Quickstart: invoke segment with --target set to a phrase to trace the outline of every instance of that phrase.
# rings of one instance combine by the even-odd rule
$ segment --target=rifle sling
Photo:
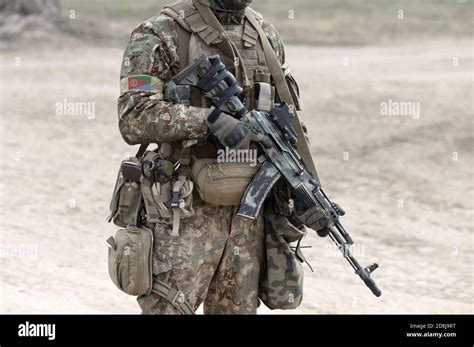
[[[320,182],[310,149],[305,137],[304,131],[301,124],[300,118],[296,109],[294,101],[292,97],[279,61],[275,52],[268,38],[260,25],[257,21],[251,9],[246,8],[245,15],[254,28],[257,30],[272,77],[281,100],[286,103],[293,106],[293,112],[295,116],[293,120],[292,125],[296,133],[299,140],[296,145],[296,149],[309,169],[315,176],[318,182]]]

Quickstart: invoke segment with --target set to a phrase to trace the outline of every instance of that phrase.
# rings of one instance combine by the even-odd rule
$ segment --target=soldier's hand
[[[311,229],[315,230],[320,237],[325,237],[329,235],[329,229],[333,224],[330,218],[322,208],[318,207],[314,207],[309,209],[300,215],[296,214],[296,217],[307,227]]]
[[[267,143],[269,140],[265,135],[254,132],[250,129],[242,122],[224,113],[218,113],[218,115],[213,111],[207,120],[208,127],[213,135],[218,139],[220,143],[232,149],[248,149],[252,141]]]

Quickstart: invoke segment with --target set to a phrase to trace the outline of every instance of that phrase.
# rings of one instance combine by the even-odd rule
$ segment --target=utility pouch
[[[239,206],[246,189],[253,177],[259,171],[259,165],[252,166],[248,163],[219,163],[214,159],[194,159],[191,168],[191,175],[202,200],[213,205],[228,206]]]
[[[164,159],[160,159],[160,155],[155,152],[147,152],[143,159],[143,174],[141,177],[141,190],[144,200],[147,218],[147,223],[152,223],[165,222],[172,217],[169,203],[171,200],[171,178],[173,171],[171,163]],[[171,166],[171,170],[168,171],[169,167],[168,162]],[[161,169],[166,166],[166,170]]]
[[[142,165],[138,160],[134,160],[130,159],[131,160],[126,160],[122,162],[121,166],[121,170],[123,177],[126,181],[136,182],[140,182],[140,180],[142,173]]]
[[[300,230],[291,224],[287,217],[279,213],[275,208],[272,201],[267,202],[265,213],[265,237],[266,255],[264,271],[260,280],[259,289],[259,297],[266,306],[271,309],[295,309],[301,304],[303,295],[303,285],[304,271],[301,261],[293,249],[291,243],[298,242],[305,236],[305,231]]]
[[[108,251],[108,271],[111,279],[120,290],[130,295],[136,296],[151,293],[153,281],[152,267],[153,233],[149,228],[130,226],[117,232],[114,237],[110,237],[107,241],[109,246]]]
[[[148,152],[143,159],[143,174],[141,178],[141,190],[144,201],[148,223],[160,223],[173,224],[175,234],[179,225],[179,219],[189,218],[194,215],[194,210],[192,209],[193,197],[192,198],[193,185],[191,181],[185,177],[176,177],[174,164],[164,156],[159,153],[153,152]]]
[[[274,107],[274,102],[275,92],[274,88],[268,83],[263,82],[255,83],[254,87],[255,109],[259,111],[266,112],[270,112]]]
[[[139,226],[141,221],[141,216],[143,205],[143,201],[140,189],[141,163],[135,158],[131,158],[122,162],[117,178],[110,205],[110,215],[108,219],[108,223],[113,220],[114,224],[121,227],[134,226]]]

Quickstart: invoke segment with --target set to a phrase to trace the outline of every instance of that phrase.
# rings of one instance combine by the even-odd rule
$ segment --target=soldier
[[[160,14],[145,21],[134,29],[125,52],[121,72],[121,95],[118,102],[119,125],[122,136],[129,145],[156,143],[169,144],[178,152],[177,158],[186,166],[195,160],[217,158],[217,147],[212,141],[205,141],[211,131],[219,141],[232,147],[246,148],[255,138],[231,117],[223,114],[218,123],[208,119],[211,112],[210,103],[198,90],[190,90],[186,101],[178,103],[169,101],[166,96],[166,83],[176,74],[201,53],[219,54],[222,61],[244,89],[243,98],[248,109],[270,111],[279,100],[258,32],[253,23],[259,24],[272,45],[290,88],[295,106],[299,109],[299,90],[286,62],[283,44],[274,26],[262,19],[261,15],[249,8],[250,0],[195,0],[191,2],[179,2],[166,7]],[[171,221],[154,223],[153,276],[164,284],[162,292],[139,296],[138,302],[144,314],[167,314],[192,313],[204,302],[204,314],[255,314],[259,303],[259,282],[262,272],[265,252],[263,218],[261,214],[255,221],[236,216],[237,205],[207,203],[194,191],[193,218],[182,219],[179,224],[179,233],[174,232]],[[322,220],[315,219],[313,214],[314,229],[323,229],[325,225]]]

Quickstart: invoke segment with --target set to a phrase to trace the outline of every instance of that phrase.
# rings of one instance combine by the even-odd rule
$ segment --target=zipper
[[[143,276],[142,271],[143,273],[141,257],[142,257],[142,250],[141,252],[142,247],[141,242],[141,237],[140,239],[139,234],[138,232],[136,236],[138,243],[137,241],[138,248],[137,246],[138,264],[139,262],[138,267],[139,267],[138,272],[139,272],[137,278],[138,276],[139,285],[138,290],[139,288],[139,293],[142,293],[142,278]]]
[[[252,175],[247,176],[239,175],[228,175],[224,170],[220,164],[218,162],[217,164],[209,161],[207,164],[208,168],[208,177],[210,181],[222,181],[228,179],[246,179],[251,178],[254,176]],[[219,177],[215,177],[212,175],[212,171],[214,167],[218,167],[217,168],[221,174],[223,175]]]

